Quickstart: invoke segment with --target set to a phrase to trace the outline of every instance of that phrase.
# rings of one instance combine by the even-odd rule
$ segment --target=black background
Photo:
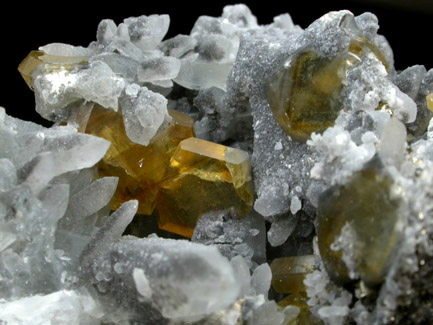
[[[30,5],[23,3],[12,4],[8,9],[3,9],[0,14],[0,29],[2,37],[1,60],[1,77],[0,106],[5,107],[9,115],[42,123],[42,120],[34,110],[34,96],[17,71],[17,67],[21,61],[30,51],[48,43],[59,42],[75,45],[86,46],[96,38],[96,31],[99,21],[105,18],[113,19],[118,25],[126,17],[155,14],[169,14],[171,19],[170,28],[167,37],[188,33],[199,15],[220,16],[224,5],[238,2],[234,1],[204,1],[200,4],[184,1],[170,2],[162,1],[151,3],[144,1],[134,3],[127,1],[107,2],[99,4],[92,2],[58,2],[53,4],[46,2],[35,2]],[[428,69],[433,68],[433,51],[430,46],[433,42],[433,0],[393,1],[382,0],[379,2],[371,0],[333,1],[290,1],[266,1],[247,3],[260,24],[270,24],[274,16],[288,12],[295,23],[304,28],[316,19],[331,10],[349,9],[356,15],[369,11],[377,15],[380,26],[379,32],[387,38],[393,48],[396,68],[399,70],[415,64],[423,64]]]

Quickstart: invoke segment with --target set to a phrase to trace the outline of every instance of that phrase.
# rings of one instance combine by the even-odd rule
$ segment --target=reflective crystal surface
[[[333,124],[343,106],[340,95],[345,83],[346,71],[361,61],[363,56],[367,53],[373,53],[387,67],[386,61],[381,51],[374,43],[363,37],[357,37],[351,41],[347,50],[331,59],[321,56],[311,47],[302,48],[292,55],[290,59],[273,74],[265,85],[267,99],[277,123],[294,139],[300,141],[306,141],[313,132],[321,133]]]
[[[159,187],[174,151],[181,140],[191,137],[193,133],[192,127],[193,120],[180,112],[168,111],[172,118],[171,122],[153,138],[148,146],[139,145],[131,141],[126,134],[121,114],[95,105],[90,116],[85,129],[87,133],[104,138],[110,141],[111,145],[107,153],[98,165],[98,172],[100,176],[119,176],[119,184],[112,200],[112,208],[116,210],[123,202],[136,198],[139,202],[138,213],[148,215],[153,212]]]
[[[321,256],[329,276],[339,283],[349,282],[358,272],[360,278],[368,285],[373,286],[382,282],[387,272],[399,242],[401,215],[399,196],[393,193],[393,180],[383,169],[378,159],[374,159],[360,171],[354,174],[347,184],[340,186],[336,186],[326,191],[320,196],[318,211],[318,242]]]
[[[314,270],[315,260],[314,255],[308,255],[306,256],[300,256],[277,258],[273,260],[271,264],[272,278],[272,288],[278,293],[306,293],[306,288],[303,282],[306,275]]]
[[[233,207],[238,215],[246,215],[252,207],[254,196],[249,155],[243,151],[192,137],[180,142],[171,159],[158,196],[157,205],[159,216],[159,228],[166,230],[188,237],[192,236],[194,228],[199,217],[206,212],[223,210]]]
[[[33,84],[32,86],[33,78],[33,74],[38,67],[46,72],[51,71],[65,69],[63,70],[71,69],[81,64],[85,64],[89,58],[88,56],[67,56],[49,55],[41,51],[36,51],[34,50],[29,53],[26,58],[22,61],[18,67],[18,70],[25,81],[29,87],[33,90]]]

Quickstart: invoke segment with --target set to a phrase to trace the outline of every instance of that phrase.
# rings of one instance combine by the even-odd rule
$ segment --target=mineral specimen
[[[340,97],[350,68],[362,61],[365,55],[374,54],[387,68],[388,65],[384,56],[376,45],[365,37],[359,36],[351,40],[347,50],[333,58],[322,57],[312,48],[302,48],[291,55],[290,60],[275,72],[268,81],[265,88],[271,109],[279,125],[293,138],[300,141],[306,141],[310,136],[312,132],[322,132],[334,124],[339,112],[344,107]]]
[[[433,130],[432,113],[433,71],[418,65],[396,72],[391,46],[379,32],[378,18],[369,12],[356,17],[347,10],[329,12],[304,29],[294,24],[289,14],[278,15],[270,25],[260,25],[246,5],[225,6],[221,17],[200,16],[190,34],[164,39],[170,23],[168,15],[130,17],[117,25],[107,18],[98,25],[96,40],[86,48],[53,42],[29,53],[18,68],[28,86],[34,90],[37,113],[56,124],[49,128],[11,117],[0,107],[0,324],[236,324],[259,325],[306,324],[432,324],[433,224]]]
[[[280,258],[274,259],[271,264],[272,276],[272,286],[277,293],[306,293],[306,288],[303,282],[306,275],[314,270],[315,262],[315,257],[312,255],[300,256]]]
[[[343,283],[358,276],[368,285],[373,286],[381,283],[388,271],[400,240],[400,229],[402,221],[401,201],[396,193],[392,193],[392,179],[381,170],[380,162],[373,160],[360,171],[354,174],[348,184],[329,189],[320,195],[318,210],[318,222],[317,233],[320,252],[329,275],[336,281]]]
[[[232,208],[238,216],[246,215],[252,207],[254,196],[249,156],[246,152],[192,137],[180,142],[170,161],[157,199],[158,221],[160,228],[188,237],[192,237],[193,231],[199,217],[204,213]],[[201,197],[196,197],[199,192]]]
[[[139,199],[138,213],[150,216],[153,212],[161,182],[168,167],[172,155],[180,141],[193,136],[192,119],[178,111],[169,111],[171,120],[166,127],[153,137],[151,143],[145,146],[131,141],[126,133],[121,114],[95,105],[92,110],[85,128],[85,132],[111,141],[111,146],[102,160],[98,165],[98,172],[100,176],[119,176],[119,184],[115,195],[112,201],[112,206],[115,210],[122,203],[130,199]]]

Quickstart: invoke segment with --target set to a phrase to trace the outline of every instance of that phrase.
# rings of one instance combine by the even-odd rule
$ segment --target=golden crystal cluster
[[[119,176],[119,183],[110,205],[114,211],[126,201],[134,199],[139,201],[138,214],[151,215],[156,208],[158,216],[158,224],[161,229],[187,237],[192,237],[194,228],[201,215],[208,212],[233,208],[239,217],[248,214],[253,204],[254,194],[249,154],[244,151],[203,140],[194,137],[193,126],[194,122],[192,118],[176,110],[168,110],[172,121],[161,127],[147,146],[134,143],[127,135],[120,110],[116,112],[93,103],[89,105],[84,103],[74,116],[79,131],[103,138],[111,142],[111,146],[97,167],[99,176]],[[39,51],[32,51],[19,66],[19,71],[26,82],[32,89],[32,77],[36,70],[40,73],[59,69],[68,69],[74,65],[86,63],[87,57],[53,57]]]

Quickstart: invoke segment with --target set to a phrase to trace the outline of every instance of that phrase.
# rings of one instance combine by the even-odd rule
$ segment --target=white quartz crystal
[[[84,292],[69,290],[62,290],[45,295],[38,295],[9,302],[0,302],[0,319],[7,324],[23,324],[21,325],[32,324],[38,325],[53,324],[65,325],[72,324],[100,324],[101,310],[97,303],[88,293]]]
[[[131,141],[147,146],[151,140],[163,123],[170,120],[172,118],[168,115],[167,106],[167,100],[161,95],[153,92],[144,87],[137,93],[129,87],[136,87],[134,86],[128,86],[126,94],[122,99],[122,114],[126,132]]]

